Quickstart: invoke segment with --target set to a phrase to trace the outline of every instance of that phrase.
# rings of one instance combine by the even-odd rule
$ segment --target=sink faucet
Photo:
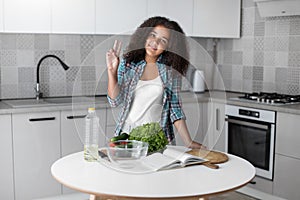
[[[35,90],[36,92],[36,100],[38,100],[42,97],[42,93],[40,92],[39,81],[39,72],[40,66],[43,60],[50,57],[57,59],[61,65],[64,69],[64,70],[68,70],[69,68],[69,66],[63,62],[60,58],[55,55],[45,55],[47,56],[43,56],[39,61],[37,65],[37,81]]]

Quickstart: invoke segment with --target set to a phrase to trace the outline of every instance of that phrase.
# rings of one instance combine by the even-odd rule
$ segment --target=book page
[[[208,161],[207,160],[184,152],[177,149],[171,148],[167,148],[163,153],[163,154],[173,158],[177,160],[181,161],[183,166],[187,165],[200,163],[204,162]]]
[[[182,166],[180,161],[170,157],[162,154],[160,153],[154,153],[150,155],[145,157],[143,160],[144,164],[153,169],[157,171],[157,170],[168,169]]]

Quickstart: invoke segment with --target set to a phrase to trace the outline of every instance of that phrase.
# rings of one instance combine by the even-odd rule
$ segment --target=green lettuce
[[[129,135],[129,140],[136,140],[140,141],[147,142],[149,146],[148,147],[148,153],[152,153],[163,149],[168,143],[168,141],[162,129],[159,124],[160,123],[154,122],[152,123],[148,123],[137,127],[132,130]]]

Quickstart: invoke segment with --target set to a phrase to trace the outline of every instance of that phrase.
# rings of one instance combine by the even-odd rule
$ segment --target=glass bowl
[[[148,143],[140,141],[132,140],[119,140],[117,141],[108,143],[107,152],[107,154],[111,162],[118,165],[119,167],[124,168],[131,168],[135,166],[136,162],[143,158],[147,155],[148,149]]]

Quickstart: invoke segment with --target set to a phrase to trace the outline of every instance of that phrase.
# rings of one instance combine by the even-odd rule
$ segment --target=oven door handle
[[[267,130],[270,128],[266,125],[259,124],[243,121],[242,121],[234,119],[225,118],[225,122],[226,120],[227,122],[237,124],[246,126],[253,127],[265,130]]]

